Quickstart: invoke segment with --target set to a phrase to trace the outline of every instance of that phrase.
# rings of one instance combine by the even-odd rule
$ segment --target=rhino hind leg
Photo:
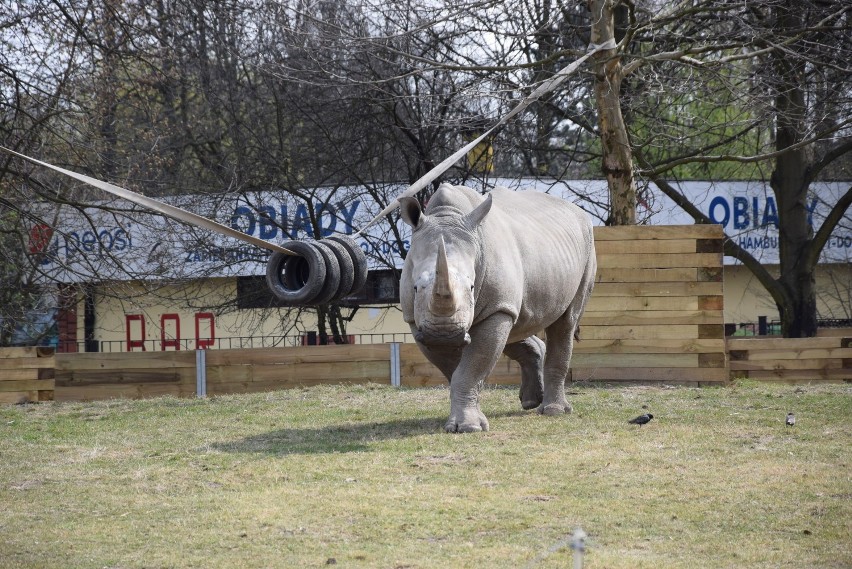
[[[505,347],[504,352],[508,357],[518,362],[521,368],[521,385],[519,395],[522,407],[527,410],[537,408],[543,402],[543,374],[546,351],[545,343],[536,336],[531,336],[521,341],[509,344]]]
[[[538,409],[541,414],[551,416],[560,415],[572,412],[572,408],[566,399],[564,387],[570,364],[573,348],[574,327],[569,310],[547,329],[546,355],[543,374],[543,400]]]
[[[579,322],[594,287],[594,282],[597,266],[593,246],[579,287],[566,312],[546,330],[547,344],[547,356],[545,360],[544,379],[544,399],[538,411],[545,415],[559,415],[572,412],[572,408],[565,396],[565,381],[569,371],[575,338],[579,342]]]

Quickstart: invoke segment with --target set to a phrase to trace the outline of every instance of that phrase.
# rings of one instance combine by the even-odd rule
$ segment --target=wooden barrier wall
[[[595,289],[581,323],[581,341],[576,344],[571,374],[572,381],[605,382],[723,383],[728,380],[723,323],[722,228],[715,225],[598,227],[595,234],[599,265]],[[206,351],[207,395],[266,390],[322,383],[391,382],[390,348],[385,344]],[[114,397],[189,396],[196,393],[195,353],[190,351],[157,352],[56,354],[55,396],[56,400],[82,400]],[[400,384],[408,386],[445,385],[445,380],[413,344],[400,345]],[[518,384],[521,378],[518,365],[504,357],[499,361],[488,381],[499,384]],[[13,393],[39,391],[34,383],[31,388]]]
[[[740,338],[728,340],[731,379],[746,378],[764,381],[800,382],[845,381],[852,381],[852,334],[846,337],[829,335],[807,338]]]
[[[278,348],[207,350],[205,367],[207,396],[255,392],[318,384],[375,382],[390,383],[390,350],[387,344],[370,345],[342,345]],[[162,351],[156,352],[57,354],[56,359],[56,385],[55,400],[72,401],[112,398],[139,398],[169,395],[180,397],[194,396],[196,392],[196,351]]]
[[[143,398],[170,395],[180,397],[194,396],[196,387],[196,356],[194,351],[162,351],[156,352],[98,353],[61,353],[56,355],[55,401],[73,401],[118,398]]]
[[[16,347],[0,349],[0,403],[18,403],[30,401],[47,401],[52,399],[54,394],[54,378],[55,358],[53,349],[42,347]]]
[[[715,383],[727,381],[724,335],[722,250],[724,234],[718,225],[656,226],[596,227],[595,235],[598,258],[598,272],[594,291],[581,323],[581,341],[576,344],[572,375],[573,381],[635,381],[644,382]]]

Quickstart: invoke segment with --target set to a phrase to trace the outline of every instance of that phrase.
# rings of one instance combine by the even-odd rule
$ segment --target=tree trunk
[[[633,171],[632,153],[620,103],[621,85],[623,78],[621,61],[615,48],[598,51],[593,57],[594,81],[594,90],[598,111],[598,118],[602,148],[602,170],[607,180],[610,193],[611,209],[608,225],[631,225],[636,223],[636,189]],[[603,44],[611,40],[615,42],[615,10],[618,0],[588,0],[588,6],[592,16],[591,37],[592,44]]]
[[[815,280],[814,275],[818,255],[810,255],[814,234],[807,201],[813,161],[811,147],[800,147],[786,152],[776,160],[770,183],[778,203],[780,282],[786,293],[784,302],[777,303],[781,319],[782,333],[785,337],[811,337],[817,332]],[[777,80],[775,101],[776,121],[775,146],[780,151],[788,149],[807,137],[806,101],[803,88],[805,69],[802,60],[790,60],[782,51],[776,56]],[[789,1],[788,6],[778,13],[779,28],[784,29],[798,29],[801,25],[801,11]]]

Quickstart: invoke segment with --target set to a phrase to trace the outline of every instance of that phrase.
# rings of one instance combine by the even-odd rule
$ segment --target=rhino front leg
[[[482,385],[495,366],[511,330],[512,322],[510,315],[498,313],[477,324],[470,331],[471,342],[463,349],[460,362],[452,376],[450,387],[450,396],[451,402],[450,415],[444,427],[447,432],[472,432],[487,431],[489,427],[488,420],[480,409],[479,398]]]
[[[520,364],[522,376],[519,396],[523,409],[534,409],[542,403],[543,397],[543,367],[545,359],[546,350],[544,342],[536,336],[530,336],[522,341],[508,344],[504,350],[506,355]]]
[[[446,378],[448,382],[451,382],[452,376],[459,364],[461,356],[461,348],[451,347],[442,347],[428,346],[420,342],[415,341],[421,351],[431,363],[437,367]],[[417,331],[416,327],[411,325],[412,334],[416,336]]]

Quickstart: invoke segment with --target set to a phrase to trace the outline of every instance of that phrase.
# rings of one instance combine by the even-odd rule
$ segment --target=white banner
[[[116,199],[81,211],[65,206],[58,212],[47,207],[37,209],[38,216],[46,222],[32,227],[28,246],[34,260],[45,274],[64,282],[114,280],[199,278],[213,276],[264,275],[268,251],[242,241],[185,224]],[[283,245],[286,241],[317,238],[312,229],[316,220],[322,238],[334,234],[353,235],[381,211],[376,195],[386,204],[407,186],[397,184],[371,188],[319,188],[310,195],[310,203],[281,191],[254,192],[239,196],[187,196],[167,201],[261,240]],[[778,263],[778,210],[772,193],[765,184],[754,182],[688,182],[677,185],[684,195],[712,220],[724,226],[727,234],[764,264]],[[514,189],[532,189],[557,195],[583,206],[600,226],[607,215],[608,197],[605,180],[586,180],[552,183],[530,180],[498,180],[495,185],[504,185]],[[356,239],[369,259],[371,269],[402,267],[402,251],[409,247],[410,229],[401,221],[393,228],[385,218]],[[639,194],[638,221],[655,225],[690,224],[694,221],[653,186]],[[818,229],[832,205],[849,188],[849,183],[823,183],[816,185],[806,204],[814,229]],[[821,262],[844,263],[852,262],[852,216],[847,214],[836,229],[823,252]]]

